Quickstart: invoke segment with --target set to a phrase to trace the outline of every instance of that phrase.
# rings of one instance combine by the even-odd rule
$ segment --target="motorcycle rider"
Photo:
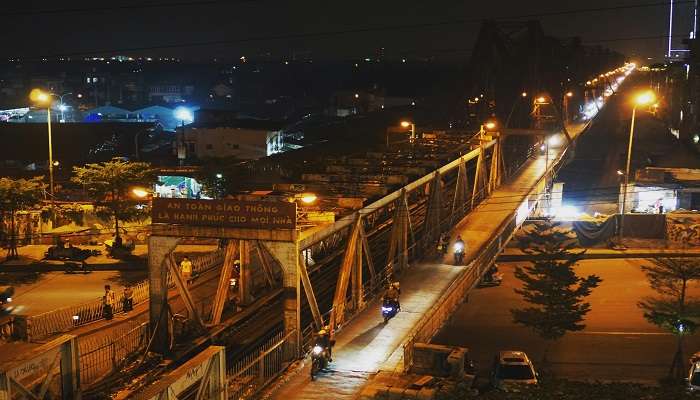
[[[320,346],[328,351],[329,362],[332,362],[332,348],[333,342],[330,338],[330,327],[327,325],[317,332],[315,343],[316,345]]]
[[[439,240],[438,247],[439,252],[443,255],[447,253],[447,250],[449,246],[449,235],[446,233],[442,233]]]
[[[455,257],[458,263],[461,263],[463,259],[466,248],[465,242],[462,239],[460,235],[458,235],[454,246]]]
[[[391,282],[388,286],[387,290],[384,297],[384,300],[393,302],[396,306],[397,309],[400,309],[400,303],[399,299],[400,293],[400,286],[399,282]]]

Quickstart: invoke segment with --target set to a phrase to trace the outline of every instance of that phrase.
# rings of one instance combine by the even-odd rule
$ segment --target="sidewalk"
[[[586,251],[581,258],[586,259],[607,259],[630,258],[649,258],[672,257],[700,257],[700,248],[689,248],[685,249],[679,248],[628,248],[624,250],[620,250],[605,248],[574,248],[572,252]],[[529,261],[536,258],[531,255],[526,254],[517,248],[506,248],[499,257],[497,261],[503,262],[524,261]]]
[[[452,253],[448,252],[442,264],[432,263],[421,263],[408,268],[400,277],[402,311],[385,326],[379,313],[379,301],[375,301],[336,334],[337,343],[334,349],[334,360],[328,371],[321,373],[315,381],[310,380],[310,366],[308,362],[301,368],[291,372],[285,381],[270,389],[268,398],[283,400],[292,399],[328,399],[330,395],[335,399],[351,399],[356,397],[368,381],[379,371],[401,371],[403,367],[403,343],[420,319],[435,303],[450,285],[466,268],[452,265]],[[465,264],[474,259],[500,226],[511,218],[521,203],[543,174],[547,161],[544,155],[526,163],[515,180],[503,185],[454,228],[452,242],[459,233],[467,244]],[[571,136],[576,137],[585,126],[580,125],[575,127],[569,127]],[[560,149],[550,149],[549,162],[559,156]]]
[[[428,311],[450,284],[467,267],[435,264],[422,264],[411,267],[401,278],[401,311],[385,325],[380,312],[380,300],[375,300],[336,335],[337,342],[333,350],[334,362],[312,382],[310,378],[310,363],[306,363],[300,370],[295,371],[288,381],[277,389],[270,398],[275,399],[328,399],[331,394],[334,399],[352,399],[359,393],[368,380],[381,369],[384,363],[396,349],[400,349],[402,342],[424,313]]]

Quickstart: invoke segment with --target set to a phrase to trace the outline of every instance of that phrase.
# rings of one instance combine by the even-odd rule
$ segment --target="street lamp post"
[[[30,99],[35,102],[46,105],[47,113],[48,148],[48,154],[49,158],[48,162],[49,176],[50,202],[52,214],[54,210],[54,185],[53,168],[54,166],[52,150],[52,141],[51,118],[51,94],[44,92],[39,89],[33,89],[30,94]]]
[[[402,127],[406,128],[410,126],[411,129],[410,142],[413,142],[415,138],[415,124],[412,122],[406,121],[402,121],[401,124]]]
[[[636,112],[637,106],[644,106],[653,103],[655,99],[654,93],[650,91],[646,91],[639,95],[634,100],[632,112],[629,135],[627,156],[625,173],[624,174],[624,183],[622,204],[621,211],[620,225],[618,234],[621,240],[623,236],[624,219],[626,211],[626,204],[629,181],[631,158]]]

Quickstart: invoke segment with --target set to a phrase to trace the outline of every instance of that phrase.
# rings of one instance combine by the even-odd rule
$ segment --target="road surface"
[[[125,284],[133,285],[147,279],[147,270],[141,271],[94,271],[88,274],[67,274],[63,272],[44,272],[40,273],[30,272],[0,272],[0,285],[8,285],[14,287],[15,291],[12,304],[14,314],[29,315],[34,315],[61,308],[94,301],[101,298],[104,293],[104,285],[109,284],[117,294],[121,294]],[[20,254],[24,260],[38,261],[48,246],[38,245],[20,247]],[[176,250],[176,254],[198,254],[214,251],[217,246],[205,245],[180,245]],[[138,245],[134,254],[143,257],[147,256],[147,246]],[[102,256],[92,257],[88,260],[96,262],[119,261]],[[86,248],[90,246],[80,246]]]
[[[640,259],[615,259],[611,260],[582,260],[576,268],[578,275],[595,274],[602,278],[602,283],[593,292],[589,298],[592,308],[585,321],[586,329],[580,332],[568,334],[550,348],[548,356],[551,372],[559,377],[588,380],[626,380],[653,383],[664,376],[670,366],[675,348],[675,337],[648,323],[636,303],[646,296],[655,296],[639,266],[651,261]],[[509,349],[522,350],[531,356],[537,368],[543,354],[545,342],[529,330],[513,323],[510,310],[526,305],[513,289],[520,286],[520,282],[513,276],[514,267],[526,263],[502,263],[499,270],[505,274],[503,284],[499,287],[476,289],[470,294],[468,303],[460,307],[454,315],[453,323],[443,329],[433,343],[467,347],[470,351],[470,357],[477,361],[481,376],[485,377],[490,371],[493,358],[497,351]],[[700,335],[686,337],[686,348],[688,352],[700,351]],[[691,295],[700,296],[700,287],[692,286]]]

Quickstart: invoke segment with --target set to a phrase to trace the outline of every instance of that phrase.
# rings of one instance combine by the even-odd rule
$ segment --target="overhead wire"
[[[221,45],[232,45],[263,41],[267,41],[322,38],[343,35],[400,30],[421,29],[454,25],[461,25],[482,22],[490,18],[471,18],[432,22],[399,24],[302,33],[293,33],[253,36],[244,38],[189,42],[190,43],[172,43],[155,45],[94,50],[67,52],[41,56],[18,56],[9,58],[17,58],[32,59],[70,57],[74,56],[143,51],[182,48],[205,47]],[[56,13],[93,12],[123,9],[150,8],[173,6],[189,6],[223,4],[222,0],[211,0],[202,2],[186,1],[161,3],[83,8],[69,8],[65,9],[16,11],[0,13],[0,16],[11,16],[32,15],[44,13]],[[517,20],[599,12],[604,12],[664,6],[669,5],[670,1],[665,2],[643,3],[613,6],[584,8],[537,13],[524,14],[501,18],[491,18],[497,20]],[[598,43],[631,40],[643,40],[663,38],[668,38],[668,35],[640,36],[589,40],[584,43]],[[469,51],[466,49],[447,49],[443,53]],[[695,3],[690,0],[676,0],[674,4]],[[687,35],[677,35],[682,38]]]

